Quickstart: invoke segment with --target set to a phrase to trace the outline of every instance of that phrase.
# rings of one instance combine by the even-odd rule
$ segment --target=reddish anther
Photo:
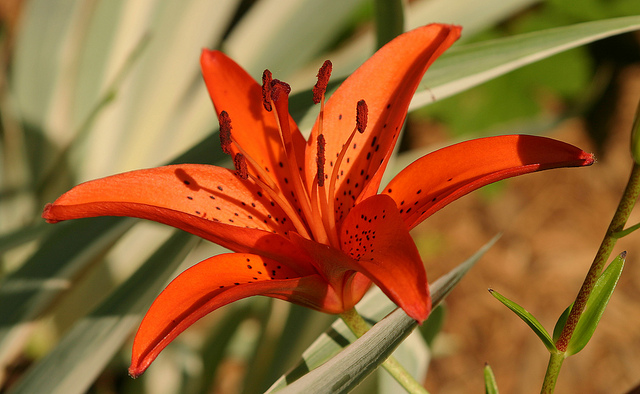
[[[325,148],[326,142],[323,134],[319,134],[317,138],[317,156],[316,160],[317,166],[317,179],[319,187],[323,187],[325,178],[324,170],[325,160]]]
[[[317,76],[318,80],[313,89],[313,100],[315,104],[318,104],[322,99],[326,91],[331,74],[332,70],[332,64],[330,60],[326,60],[321,67],[318,72]]]
[[[239,153],[235,155],[234,159],[234,163],[236,170],[236,175],[242,179],[247,179],[248,177],[248,169],[246,160],[243,154]]]
[[[221,145],[223,152],[229,155],[232,155],[231,144],[232,144],[231,133],[232,126],[231,125],[231,119],[226,111],[222,111],[219,116],[220,132],[219,130]]]
[[[283,94],[288,96],[291,91],[290,85],[277,79],[273,79],[270,84],[271,86],[270,92],[272,101],[276,102],[284,97],[280,96]]]
[[[357,102],[356,115],[356,126],[358,131],[362,134],[365,130],[367,125],[368,115],[368,108],[365,100],[361,100]]]
[[[272,106],[270,101],[271,97],[271,91],[272,73],[268,70],[264,70],[262,77],[262,89],[263,105],[265,109],[270,112],[272,110]]]

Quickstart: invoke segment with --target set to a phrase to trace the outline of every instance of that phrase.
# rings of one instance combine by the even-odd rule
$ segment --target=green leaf
[[[493,372],[491,368],[488,363],[486,363],[483,372],[484,372],[485,390],[485,394],[497,394],[499,393],[496,380]]]
[[[281,390],[281,393],[321,392],[344,393],[348,392],[378,367],[411,332],[417,323],[400,309],[396,310],[375,325],[356,342],[322,365]]]
[[[601,318],[621,275],[623,269],[626,256],[626,252],[623,252],[613,260],[597,280],[593,290],[588,300],[584,310],[576,326],[576,328],[567,347],[566,354],[567,357],[577,353],[582,350],[591,338]]]
[[[101,256],[136,222],[132,219],[114,218],[96,218],[79,220],[57,224],[56,231],[50,231],[41,243],[40,247],[20,268],[6,276],[0,283],[0,353],[0,364],[7,362],[17,349],[21,349],[32,322],[63,292],[69,289],[78,274]]]
[[[301,68],[336,39],[355,11],[363,4],[365,0],[296,0],[283,7],[281,0],[264,0],[255,4],[236,26],[224,42],[224,51],[256,78],[267,68],[277,73],[277,78],[286,78]],[[315,79],[308,84],[315,83]]]
[[[144,263],[142,267],[107,298],[103,303],[87,316],[78,321],[53,350],[24,375],[17,385],[9,392],[13,394],[47,392],[54,393],[84,393],[106,365],[129,337],[152,301],[194,245],[197,239],[189,234],[178,231],[168,240]]]
[[[346,376],[345,371],[339,372],[340,368],[328,367],[322,372],[316,372],[313,379],[306,376],[311,371],[317,371],[320,365],[324,368],[324,363],[350,344],[357,339],[339,318],[332,324],[331,328],[322,335],[303,353],[301,361],[292,370],[275,382],[267,392],[271,393],[284,388],[289,384],[305,376],[305,383],[295,387],[299,390],[313,390],[308,387],[318,388],[316,378],[321,382],[332,378],[334,383],[339,380],[338,376]],[[354,375],[349,377],[348,381],[340,382],[339,389],[345,389],[359,381],[376,368],[392,351],[391,347],[397,346],[417,325],[414,321],[409,323],[404,319],[406,315],[400,310],[396,310],[392,315],[389,329],[401,329],[409,332],[403,333],[393,333],[387,337],[380,344],[365,342],[364,349],[350,355],[344,362],[351,363],[355,361],[350,358],[361,355],[366,358],[368,362],[358,361],[359,370],[353,371]],[[438,279],[430,285],[432,304],[434,308],[442,301],[469,270],[500,237],[496,236],[468,259]],[[358,311],[369,321],[378,321],[396,307],[380,290],[376,289],[367,294],[357,306]],[[375,360],[376,366],[366,364]],[[366,352],[380,352],[376,356]],[[332,383],[324,387],[333,387]],[[379,338],[376,333],[375,341]],[[358,342],[367,340],[362,340],[363,336]],[[379,323],[373,327],[378,327]]]
[[[542,341],[546,348],[551,352],[556,352],[555,346],[551,338],[546,330],[532,314],[516,303],[508,299],[492,289],[488,291],[497,299],[510,309],[527,324]]]
[[[584,23],[514,36],[480,43],[454,47],[435,62],[426,74],[418,91],[412,100],[411,109],[415,109],[431,103],[434,95],[438,100],[463,91],[516,69],[564,51],[608,37],[640,29],[640,16],[625,17]]]
[[[444,324],[447,311],[446,304],[444,303],[439,303],[431,312],[428,318],[421,327],[420,325],[419,329],[423,337],[427,343],[430,348],[437,334],[441,331]]]
[[[375,0],[375,13],[377,44],[377,48],[380,48],[397,36],[404,32],[404,11],[403,0]]]
[[[0,235],[0,255],[1,255],[11,249],[32,241],[37,239],[51,230],[51,226],[47,226],[43,221],[32,225],[16,229],[10,232]]]
[[[560,337],[560,336],[565,325],[573,305],[573,303],[567,307],[563,312],[556,323],[554,327],[553,335],[553,339],[554,343],[557,342]]]

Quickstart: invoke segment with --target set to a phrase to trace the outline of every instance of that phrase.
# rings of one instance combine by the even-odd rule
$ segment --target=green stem
[[[557,349],[562,352],[566,351],[569,342],[597,279],[609,258],[617,240],[613,235],[622,231],[634,206],[640,192],[640,165],[634,163],[627,186],[603,240],[575,301],[566,323],[560,336],[556,344]]]
[[[564,353],[567,349],[568,345],[594,286],[606,263],[609,259],[619,235],[623,230],[631,212],[640,194],[640,167],[639,163],[634,163],[627,185],[619,204],[591,266],[578,293],[573,306],[556,344],[559,354],[552,354],[544,381],[542,393],[552,393],[562,364],[559,358],[564,359]]]
[[[612,237],[619,239],[624,237],[637,230],[640,229],[640,223],[637,223],[637,224],[619,232],[612,234]]]
[[[389,358],[383,362],[382,366],[394,377],[399,384],[403,386],[408,393],[415,393],[428,394],[428,391],[409,374],[409,373],[393,356],[389,356]],[[340,314],[340,316],[345,323],[349,328],[358,338],[365,334],[369,330],[369,326],[360,314],[353,308]]]
[[[556,384],[560,369],[565,358],[563,353],[551,353],[541,392],[543,394],[550,394],[554,392],[555,384]]]

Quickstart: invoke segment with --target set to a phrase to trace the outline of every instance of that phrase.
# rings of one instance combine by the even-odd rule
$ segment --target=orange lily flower
[[[198,319],[224,305],[248,296],[261,295],[282,299],[328,313],[341,313],[355,306],[373,282],[412,318],[422,323],[428,316],[431,305],[425,268],[408,231],[446,204],[483,185],[513,176],[556,167],[590,165],[594,157],[573,146],[547,138],[530,136],[502,136],[465,142],[428,154],[402,171],[378,194],[381,178],[397,140],[412,97],[427,67],[460,36],[460,26],[430,25],[402,34],[378,51],[341,85],[325,104],[324,94],[330,71],[330,62],[322,66],[313,99],[321,104],[320,116],[306,141],[288,112],[289,87],[265,72],[262,87],[239,66],[221,52],[204,50],[201,57],[204,79],[220,120],[223,149],[234,157],[236,171],[209,165],[184,164],[134,171],[88,182],[77,186],[46,207],[42,216],[49,222],[104,215],[140,217],[176,227],[235,251],[206,259],[180,274],[157,298],[143,320],[135,338],[130,375],[139,376],[169,342]]]

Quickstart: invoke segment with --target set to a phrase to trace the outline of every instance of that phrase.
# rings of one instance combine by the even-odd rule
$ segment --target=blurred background
[[[491,48],[502,39],[585,22],[640,15],[638,0],[513,0],[509,1],[421,0],[404,2],[361,0],[306,1],[302,0],[143,0],[139,1],[97,0],[0,0],[0,393],[20,390],[26,379],[65,392],[118,393],[213,393],[262,392],[297,362],[305,348],[336,318],[260,297],[235,303],[202,319],[167,348],[142,378],[134,381],[126,375],[133,332],[150,302],[175,273],[222,250],[152,223],[118,219],[84,220],[50,226],[39,217],[43,206],[79,182],[124,171],[179,161],[227,165],[216,144],[217,121],[199,73],[199,54],[203,47],[222,49],[256,77],[266,68],[292,85],[298,100],[292,99],[293,112],[303,128],[309,128],[317,114],[306,94],[315,81],[316,68],[327,58],[334,63],[334,81],[354,70],[394,28],[407,29],[433,22],[461,23],[464,37],[452,50]],[[598,162],[590,168],[556,170],[503,181],[460,199],[412,231],[432,282],[466,259],[498,233],[504,234],[446,300],[442,330],[424,346],[430,364],[425,379],[427,390],[437,393],[481,392],[484,364],[491,364],[502,392],[532,392],[540,388],[549,354],[526,325],[486,292],[489,286],[527,308],[549,330],[576,295],[616,207],[630,171],[629,132],[640,95],[640,34],[636,31],[606,36],[508,73],[460,92],[443,89],[443,68],[428,72],[418,93],[430,98],[415,105],[406,123],[395,169],[426,152],[466,139],[509,133],[544,134],[596,153]],[[640,384],[640,243],[635,233],[619,241],[613,254],[628,250],[624,273],[593,339],[582,352],[564,362],[556,392],[626,393]],[[359,392],[385,391],[375,376],[358,388]],[[47,369],[70,362],[75,368]],[[628,223],[640,222],[637,208]],[[472,74],[474,63],[462,64]]]

